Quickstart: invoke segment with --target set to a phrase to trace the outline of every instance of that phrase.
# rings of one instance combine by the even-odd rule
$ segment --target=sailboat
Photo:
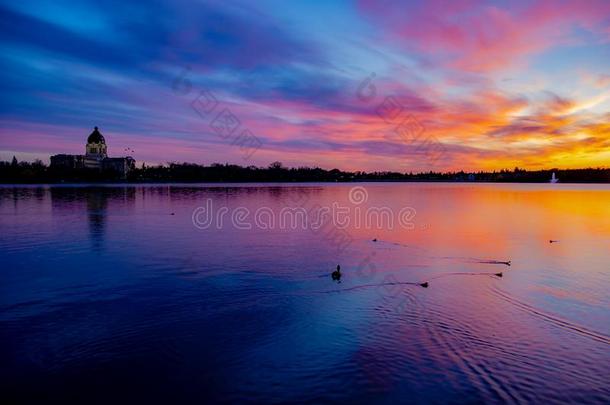
[[[550,178],[550,183],[558,183],[559,181],[558,177],[557,179],[554,171],[552,174],[551,180]]]

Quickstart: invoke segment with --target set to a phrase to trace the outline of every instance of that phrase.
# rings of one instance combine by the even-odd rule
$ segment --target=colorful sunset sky
[[[182,1],[2,0],[0,7],[1,86],[0,159],[43,159],[58,153],[83,154],[86,137],[96,125],[105,136],[110,156],[132,155],[138,162],[157,163],[169,162],[224,163],[264,166],[278,160],[289,166],[315,166],[353,170],[486,170],[519,167],[528,169],[610,167],[610,0],[554,1],[281,1]],[[239,121],[234,133],[219,133],[211,123],[224,112]],[[191,103],[203,94],[216,100],[215,109],[203,115]],[[236,139],[244,132],[260,141],[260,147],[251,154]],[[396,130],[404,121],[409,123],[408,136]],[[397,106],[388,120],[387,103]]]

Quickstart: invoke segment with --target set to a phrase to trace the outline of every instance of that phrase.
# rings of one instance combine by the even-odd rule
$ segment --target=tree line
[[[358,171],[352,172],[336,169],[328,170],[317,167],[307,167],[287,168],[280,162],[275,162],[266,167],[248,166],[215,163],[208,166],[191,163],[170,163],[162,165],[146,166],[145,164],[129,172],[127,179],[121,179],[121,175],[115,172],[90,169],[75,169],[69,170],[51,167],[38,160],[31,162],[18,162],[14,156],[11,162],[0,161],[0,182],[5,183],[118,182],[298,182],[341,182],[364,181],[433,181],[456,182],[509,182],[540,183],[549,182],[553,171],[561,182],[574,183],[610,183],[610,168],[560,169],[553,169],[532,171],[516,168],[512,170],[467,172],[462,171],[444,172],[406,172],[380,171],[370,172]]]

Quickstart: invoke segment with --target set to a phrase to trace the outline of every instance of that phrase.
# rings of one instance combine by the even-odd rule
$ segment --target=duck
[[[375,238],[371,240],[374,242],[377,242],[377,238]]]
[[[493,274],[498,277],[503,277],[503,273],[501,272]]]
[[[554,243],[558,242],[558,240],[549,240],[549,243]]]
[[[334,280],[339,281],[341,277],[340,266],[341,265],[337,265],[336,270],[331,273],[332,280]]]
[[[424,282],[419,284],[421,287],[428,288],[429,284],[428,282]]]

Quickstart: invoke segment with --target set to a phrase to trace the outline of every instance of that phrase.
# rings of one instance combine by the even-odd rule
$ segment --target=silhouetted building
[[[68,169],[90,169],[114,171],[125,177],[129,171],[135,168],[135,160],[131,157],[125,157],[109,158],[107,155],[107,147],[104,136],[99,132],[98,127],[95,127],[93,132],[88,136],[86,146],[86,155],[72,155],[62,154],[54,155],[50,157],[52,167]]]

